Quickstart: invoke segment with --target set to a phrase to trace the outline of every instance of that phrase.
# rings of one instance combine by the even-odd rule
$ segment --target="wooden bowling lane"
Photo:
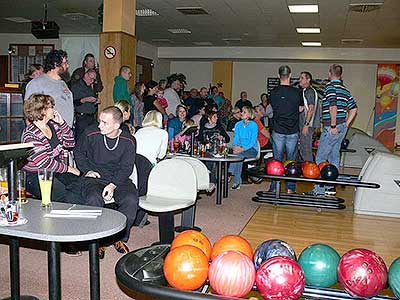
[[[400,231],[398,231],[399,218],[391,218],[353,214],[353,196],[354,188],[348,187],[344,188],[338,187],[337,196],[345,199],[346,210],[324,210],[320,212],[313,208],[289,206],[275,206],[267,204],[262,204],[240,234],[249,240],[254,249],[265,240],[272,239],[280,239],[289,243],[294,249],[298,257],[305,247],[314,243],[325,243],[336,249],[341,255],[354,248],[366,248],[376,252],[384,259],[388,268],[394,259],[400,256]],[[310,185],[298,184],[298,192],[312,189]]]

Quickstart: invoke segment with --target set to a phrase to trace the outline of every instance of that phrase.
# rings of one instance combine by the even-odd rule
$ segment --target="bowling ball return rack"
[[[335,180],[314,179],[302,177],[296,177],[272,175],[266,174],[264,167],[254,167],[247,170],[249,176],[259,178],[274,180],[276,181],[276,191],[272,192],[266,191],[258,191],[252,199],[255,202],[277,205],[287,205],[311,207],[331,209],[345,209],[346,207],[344,204],[345,200],[341,198],[321,195],[313,195],[291,194],[281,192],[280,188],[281,186],[281,181],[286,181],[307,182],[317,184],[348,186],[377,189],[381,187],[378,183],[364,182],[359,180],[357,176],[349,175],[341,175]]]
[[[241,298],[228,297],[209,293],[210,289],[208,281],[197,291],[184,291],[169,287],[163,274],[163,264],[165,256],[169,253],[170,244],[162,244],[147,247],[135,250],[123,256],[116,264],[115,271],[118,282],[126,294],[133,298],[131,293],[135,293],[135,299],[140,299],[142,294],[144,299],[182,300],[236,300]],[[319,288],[306,286],[302,295],[302,299],[327,300],[346,300],[365,299],[351,296],[343,290],[328,288]],[[369,300],[397,300],[397,298],[379,295],[368,299]],[[257,288],[254,284],[253,292],[257,292]],[[263,299],[260,295],[258,298]]]

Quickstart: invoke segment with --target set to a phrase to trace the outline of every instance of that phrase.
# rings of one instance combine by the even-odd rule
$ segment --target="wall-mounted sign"
[[[107,46],[104,51],[104,54],[107,59],[113,59],[115,57],[116,53],[116,49],[112,46]]]

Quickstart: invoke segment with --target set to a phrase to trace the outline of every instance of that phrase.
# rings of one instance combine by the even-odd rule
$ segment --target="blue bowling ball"
[[[254,254],[254,263],[257,270],[263,262],[272,257],[279,256],[283,256],[288,257],[296,261],[296,255],[292,247],[287,243],[281,240],[275,239],[271,239],[273,240],[268,240],[259,245]]]

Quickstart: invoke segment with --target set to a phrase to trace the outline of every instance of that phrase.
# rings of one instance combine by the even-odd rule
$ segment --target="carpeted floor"
[[[222,236],[229,234],[239,234],[257,209],[259,205],[251,200],[257,190],[267,188],[264,182],[264,186],[258,185],[242,186],[240,190],[230,191],[229,198],[223,200],[223,204],[218,207],[215,203],[215,193],[211,196],[202,195],[202,199],[198,200],[196,216],[196,225],[201,227],[212,243]],[[21,294],[33,295],[43,299],[48,299],[47,270],[47,255],[43,244],[33,243],[22,244],[30,248],[21,247],[20,252],[21,280]],[[84,251],[82,257],[71,257],[61,253],[62,299],[77,300],[89,299],[88,252]],[[121,256],[112,247],[108,247],[105,258],[101,262],[101,299],[110,299],[116,300],[131,299],[122,292],[117,283],[114,271],[115,264]],[[128,244],[131,250],[147,246],[158,240],[158,223],[156,217],[150,217],[151,224],[143,228],[133,228],[130,240]],[[5,240],[0,240],[0,299],[9,296],[9,251]],[[176,215],[175,223],[180,224],[180,215]]]

